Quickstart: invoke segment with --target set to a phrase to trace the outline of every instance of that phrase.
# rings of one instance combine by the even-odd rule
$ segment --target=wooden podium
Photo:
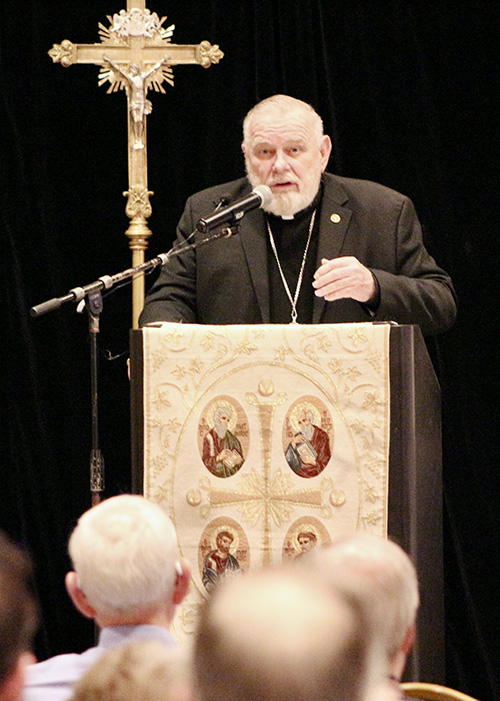
[[[444,652],[444,623],[442,533],[442,482],[441,423],[440,388],[419,327],[394,325],[390,327],[389,348],[390,390],[390,429],[387,532],[389,536],[402,546],[411,556],[416,566],[419,578],[421,602],[417,624],[417,640],[405,672],[405,680],[420,680],[437,683],[445,683]],[[134,492],[142,494],[145,474],[143,438],[145,421],[143,386],[143,330],[131,330],[132,483]]]

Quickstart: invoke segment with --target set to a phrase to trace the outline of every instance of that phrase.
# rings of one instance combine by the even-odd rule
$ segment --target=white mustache
[[[268,183],[268,184],[271,188],[273,185],[286,184],[298,184],[298,181],[297,181],[290,179],[283,179],[281,180],[274,180]]]

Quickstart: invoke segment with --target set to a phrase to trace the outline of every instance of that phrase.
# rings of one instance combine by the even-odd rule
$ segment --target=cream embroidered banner
[[[193,580],[189,596],[179,608],[173,631],[178,640],[189,642],[203,598],[221,577],[240,575],[250,568],[286,561],[343,533],[361,529],[387,536],[388,468],[390,416],[389,355],[389,324],[205,326],[167,323],[144,328],[144,496],[162,504],[176,525],[181,552],[193,565]]]

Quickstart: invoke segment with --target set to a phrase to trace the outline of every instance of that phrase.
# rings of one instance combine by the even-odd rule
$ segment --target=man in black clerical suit
[[[223,195],[233,202],[248,194],[258,185],[268,185],[274,195],[268,204],[248,212],[240,221],[239,233],[169,259],[147,297],[140,323],[175,321],[206,324],[301,323],[324,323],[370,321],[393,321],[403,324],[418,324],[427,336],[447,330],[454,322],[456,314],[456,296],[449,275],[439,267],[423,245],[421,228],[412,202],[405,196],[377,183],[336,176],[325,172],[331,152],[331,139],[323,133],[322,120],[310,105],[286,95],[275,95],[257,104],[245,117],[243,145],[247,177],[199,192],[188,199],[178,227],[178,244],[195,231],[198,220],[210,214]],[[191,240],[199,241],[207,235],[196,231]]]

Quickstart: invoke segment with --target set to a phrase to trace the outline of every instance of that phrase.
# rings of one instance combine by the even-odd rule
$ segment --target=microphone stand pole
[[[30,308],[30,315],[36,318],[59,308],[68,301],[78,303],[77,311],[81,311],[81,304],[83,300],[87,310],[89,319],[90,347],[91,398],[91,427],[90,486],[92,507],[101,501],[101,494],[105,488],[104,465],[104,459],[99,446],[98,405],[98,347],[97,340],[100,328],[100,317],[103,307],[103,301],[102,290],[110,290],[115,285],[150,271],[159,265],[163,265],[174,255],[179,255],[189,250],[199,247],[216,239],[227,238],[237,232],[238,224],[227,227],[196,242],[188,243],[188,238],[185,243],[173,248],[167,253],[160,254],[155,258],[111,276],[107,275],[102,276],[95,281],[82,287],[76,287],[72,289],[64,296],[50,299]]]
[[[99,446],[98,411],[98,352],[97,339],[99,331],[100,317],[103,307],[102,295],[99,289],[88,293],[85,305],[87,309],[89,321],[90,345],[91,391],[91,436],[92,434],[90,461],[90,480],[91,502],[93,507],[100,502],[102,493],[105,487],[104,466],[104,459]]]

